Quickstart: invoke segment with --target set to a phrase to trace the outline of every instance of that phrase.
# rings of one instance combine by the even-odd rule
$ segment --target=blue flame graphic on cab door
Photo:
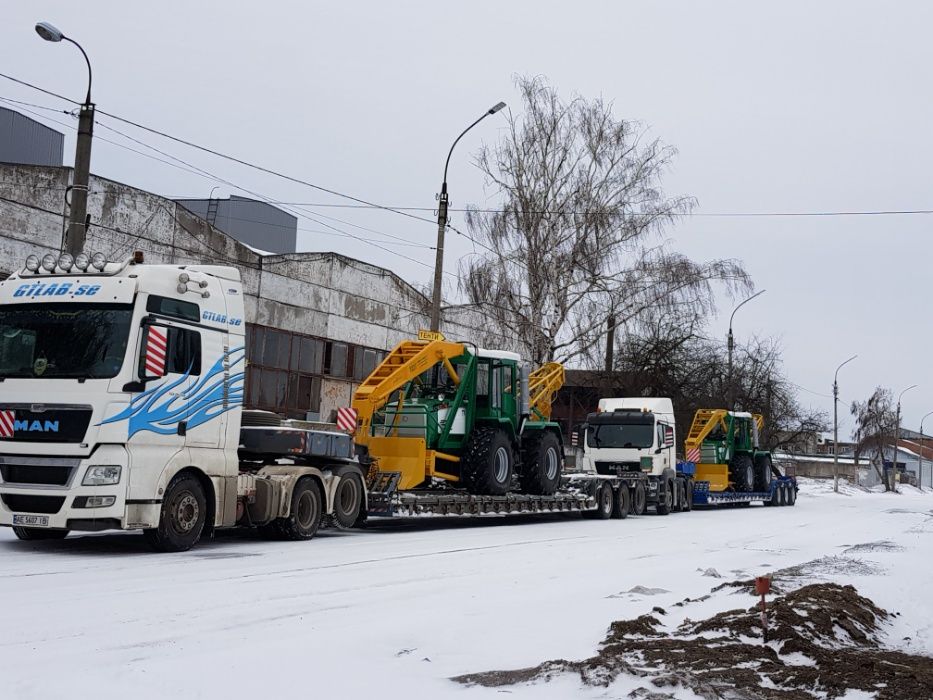
[[[188,382],[190,370],[176,380],[156,386],[132,399],[128,407],[115,416],[103,421],[100,425],[128,420],[128,438],[141,431],[148,431],[164,435],[177,433],[179,421],[185,421],[189,430],[207,422],[225,412],[242,405],[245,371],[233,372],[234,367],[245,363],[245,346],[224,352],[207,373],[189,388],[173,396],[172,391]]]

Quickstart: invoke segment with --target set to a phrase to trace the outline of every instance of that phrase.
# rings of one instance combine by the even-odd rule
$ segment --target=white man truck
[[[151,546],[162,551],[184,551],[218,527],[259,526],[273,536],[289,539],[310,539],[326,515],[349,527],[366,512],[364,480],[349,435],[280,422],[277,417],[242,410],[245,377],[244,300],[238,269],[207,265],[145,265],[141,253],[119,263],[98,255],[28,257],[25,268],[0,283],[0,526],[12,526],[20,539],[59,539],[70,531],[143,530]]]
[[[627,397],[599,399],[597,412],[589,414],[585,423],[576,428],[573,435],[577,464],[585,471],[620,477],[642,475],[647,478],[632,483],[631,513],[640,515],[651,505],[657,514],[665,515],[673,511],[686,511],[692,509],[693,493],[692,464],[677,463],[675,450],[676,430],[672,401],[668,398]]]

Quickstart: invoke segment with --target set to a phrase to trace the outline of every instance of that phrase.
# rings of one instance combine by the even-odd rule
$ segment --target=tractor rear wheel
[[[754,471],[754,464],[751,456],[747,454],[739,454],[734,456],[730,464],[729,471],[729,475],[736,491],[744,493],[753,491],[755,478]]]
[[[550,495],[556,492],[559,485],[563,462],[559,438],[550,430],[536,430],[526,431],[523,441],[521,476],[521,484],[523,492],[538,495]]]
[[[461,478],[470,493],[488,495],[504,495],[510,488],[514,463],[513,447],[509,438],[504,431],[491,426],[480,426],[473,431],[461,463]]]
[[[759,492],[767,492],[770,483],[772,474],[772,459],[770,454],[759,454],[754,459],[754,472],[755,476],[754,483],[754,491]]]

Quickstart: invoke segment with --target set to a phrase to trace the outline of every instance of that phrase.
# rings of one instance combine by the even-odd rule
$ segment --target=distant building
[[[174,201],[228,235],[258,251],[279,254],[295,253],[297,242],[297,218],[280,209],[265,202],[237,196],[232,196],[227,199],[175,199]]]
[[[28,117],[10,109],[0,107],[0,162],[46,166],[63,166],[63,157],[64,135]]]

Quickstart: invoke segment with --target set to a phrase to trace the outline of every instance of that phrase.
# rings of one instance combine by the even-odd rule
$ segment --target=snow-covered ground
[[[447,679],[458,674],[530,666],[554,658],[577,659],[592,655],[610,623],[708,593],[717,584],[821,559],[809,569],[812,579],[849,583],[883,608],[903,613],[889,627],[890,646],[933,656],[933,495],[905,487],[899,495],[846,490],[834,495],[828,482],[805,481],[796,507],[734,509],[601,521],[554,517],[489,520],[441,519],[396,521],[357,533],[322,532],[312,543],[280,543],[232,533],[180,556],[150,554],[137,534],[109,534],[69,538],[61,543],[20,543],[5,529],[0,532],[0,671],[5,698],[311,697],[325,695],[340,698],[493,698],[623,697],[642,682],[623,677],[608,689],[582,687],[577,677],[505,688],[464,687]],[[755,603],[749,595],[721,590],[704,602],[685,605],[675,614],[694,618]]]

